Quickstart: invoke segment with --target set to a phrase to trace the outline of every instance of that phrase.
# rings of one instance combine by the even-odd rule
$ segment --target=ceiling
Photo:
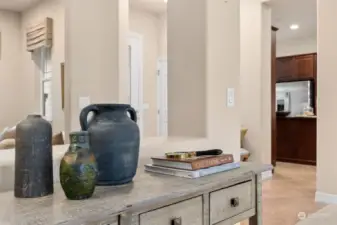
[[[141,8],[145,10],[151,11],[151,12],[159,14],[164,13],[166,10],[166,4],[164,0],[130,0],[131,5],[132,7]],[[5,10],[17,11],[19,12],[25,10],[31,6],[42,0],[0,0],[0,9]]]
[[[22,11],[28,8],[34,4],[42,0],[0,0],[0,9],[6,10],[17,11]]]
[[[272,25],[278,28],[277,37],[279,41],[292,39],[311,38],[316,37],[317,29],[317,10],[316,0],[271,0],[272,10]],[[299,30],[290,30],[289,26],[292,24],[299,24]]]
[[[272,9],[272,25],[280,29],[279,30],[277,36],[279,41],[292,40],[297,39],[308,38],[312,38],[316,37],[317,29],[317,11],[316,0],[270,0]],[[166,12],[166,3],[162,0],[130,0],[132,6],[150,11],[156,13],[160,14]],[[292,30],[288,27],[292,24],[299,24],[299,30]]]
[[[271,0],[272,12],[272,24],[278,28],[279,28],[278,35],[278,40],[298,39],[303,38],[311,38],[316,36],[317,29],[316,22],[317,20],[316,3],[317,0]],[[157,14],[163,14],[166,10],[166,3],[162,0],[130,0],[131,6],[137,8],[143,9]],[[0,0],[0,9],[3,9],[17,11],[22,11],[41,0]],[[294,31],[289,29],[289,26],[295,23],[301,27],[299,29]]]

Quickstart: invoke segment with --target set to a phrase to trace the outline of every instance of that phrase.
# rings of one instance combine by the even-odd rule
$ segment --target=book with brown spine
[[[197,170],[225,164],[234,162],[234,158],[232,154],[221,154],[223,155],[211,156],[202,156],[189,158],[179,159],[170,158],[162,157],[152,157],[152,161],[154,166],[173,168],[187,170]]]

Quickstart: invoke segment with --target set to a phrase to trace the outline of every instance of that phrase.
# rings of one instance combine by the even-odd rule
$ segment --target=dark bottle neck
[[[89,133],[86,131],[82,131],[78,132],[74,132],[70,133],[70,144],[85,148],[89,147]]]

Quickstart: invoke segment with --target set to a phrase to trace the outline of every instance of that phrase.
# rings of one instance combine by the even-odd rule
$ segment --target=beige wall
[[[66,20],[65,58],[66,64],[65,70],[66,78],[66,110],[65,114],[66,118],[66,132],[80,129],[79,120],[79,116],[82,107],[79,100],[82,97],[88,97],[91,103],[124,103],[128,101],[129,85],[124,81],[129,79],[128,60],[128,49],[127,44],[129,12],[128,2],[123,0],[101,0],[99,4],[91,0],[70,0],[65,2],[66,10],[65,20]]]
[[[252,160],[270,164],[271,158],[271,71],[271,10],[268,5],[262,4],[260,0],[241,0],[240,10],[241,28],[241,59],[240,86],[241,102],[240,106],[241,124],[244,127],[249,129],[244,142],[244,147],[252,153]]]
[[[53,37],[52,60],[52,69],[53,73],[52,82],[52,98],[53,130],[54,132],[58,132],[64,129],[64,115],[61,102],[61,74],[60,65],[64,60],[64,16],[63,0],[45,0],[28,10],[22,13],[22,19],[21,23],[22,27],[21,36],[21,40],[23,48],[22,55],[22,67],[25,84],[24,92],[26,97],[29,101],[25,102],[24,111],[25,113],[34,112],[40,112],[40,91],[39,80],[40,78],[36,64],[32,58],[32,54],[26,51],[24,47],[26,42],[26,28],[43,20],[44,18],[49,17],[53,19]]]
[[[161,15],[159,19],[160,19],[159,24],[160,22],[159,31],[159,54],[160,58],[165,59],[167,59],[167,15],[166,13],[162,15]]]
[[[21,42],[21,23],[20,25],[21,18],[20,14],[6,11],[0,11],[0,31],[1,35],[0,40],[0,75],[1,79],[0,86],[0,97],[1,107],[0,126],[0,130],[7,126],[12,126],[21,119],[24,115],[22,112],[25,103],[30,101],[30,99],[26,99],[22,89],[25,85],[21,71],[21,53],[22,49]]]
[[[206,69],[207,58],[206,53],[206,25],[207,21],[206,14],[206,1],[197,1],[196,5],[190,10],[191,0],[187,1],[172,0],[168,2],[167,28],[168,40],[168,96],[168,132],[169,136],[183,136],[206,137],[207,133],[206,108],[207,101],[206,84],[207,80]],[[189,20],[184,19],[188,14]]]
[[[207,136],[212,142],[214,146],[234,155],[235,160],[239,160],[240,146],[240,107],[242,103],[240,99],[240,45],[240,3],[236,0],[231,0],[227,1],[206,1],[206,30],[207,34],[206,39],[206,72],[207,76],[206,85],[206,91],[207,99],[206,110]],[[228,87],[234,89],[235,103],[232,107],[227,106],[227,91]]]
[[[337,0],[318,0],[318,72],[317,76],[318,80],[318,107],[317,134],[317,191],[328,194],[337,195],[337,180],[335,179],[337,176],[336,151],[336,144],[337,134],[336,130],[337,124],[337,105],[332,100],[337,94],[336,84],[337,80],[337,65],[336,61],[337,55],[337,48],[336,44],[337,38],[337,26],[335,26],[335,20],[337,13]],[[333,198],[327,198],[324,200],[330,200],[335,202],[335,196],[330,196]]]
[[[160,40],[159,36],[161,27],[160,19],[154,15],[149,13],[132,8],[130,11],[130,31],[142,35],[143,39],[143,82],[144,86],[143,91],[143,98],[144,103],[149,105],[149,108],[144,110],[144,137],[149,137],[157,135],[157,60],[159,57],[159,52]]]
[[[204,137],[208,138],[214,148],[220,148],[229,153],[233,153],[237,161],[239,157],[240,122],[239,109],[240,102],[239,97],[240,55],[240,14],[239,1],[234,0],[226,1],[194,1],[168,0],[168,27],[168,106],[168,118],[169,136],[181,136]],[[234,107],[226,107],[226,88],[234,88],[236,98]],[[185,18],[187,14],[189,19]]]
[[[262,139],[261,146],[261,162],[271,164],[271,156],[272,152],[271,145],[272,136],[271,127],[272,126],[271,121],[271,63],[272,51],[271,47],[272,33],[271,29],[272,25],[271,19],[272,11],[270,6],[266,3],[262,5],[262,55],[261,59],[262,75],[262,85],[261,96],[262,106],[261,115],[262,121],[261,128],[262,132],[261,135]]]
[[[317,38],[315,37],[309,37],[305,38],[297,39],[283,40],[277,41],[277,57],[293,55],[310,53],[317,52]]]
[[[30,112],[39,112],[40,107],[39,84],[39,77],[37,67],[30,53],[26,51],[24,47],[25,43],[25,28],[32,24],[38,23],[42,19],[46,17],[52,18],[54,23],[54,30],[52,54],[53,80],[52,79],[53,117],[53,127],[55,132],[64,129],[64,113],[61,106],[61,92],[60,63],[65,62],[65,19],[64,0],[45,0],[22,13],[22,20],[18,19],[19,26],[22,26],[21,34],[22,60],[22,77],[24,85],[22,92],[25,96],[26,101],[23,102],[22,113],[24,115]],[[144,137],[156,136],[157,132],[157,117],[156,80],[157,60],[160,54],[163,45],[159,40],[163,31],[162,27],[165,23],[158,17],[148,12],[135,9],[131,9],[129,18],[130,26],[130,31],[135,32],[143,36],[143,53],[144,97],[144,103],[148,104],[149,108],[144,111]],[[76,101],[72,104],[78,104]],[[165,56],[165,52],[161,55]]]

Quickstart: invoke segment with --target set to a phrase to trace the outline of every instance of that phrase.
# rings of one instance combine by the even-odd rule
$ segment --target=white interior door
[[[142,37],[139,35],[134,33],[130,33],[129,38],[129,42],[128,46],[129,52],[129,57],[130,85],[129,100],[131,105],[137,112],[138,125],[140,130],[141,136],[143,135],[143,80],[142,55],[143,57],[142,50]]]
[[[168,90],[167,77],[168,73],[167,68],[167,60],[160,59],[159,61],[158,59],[158,66],[157,87],[157,107],[158,105],[157,126],[158,136],[167,136],[168,134],[168,103],[167,88]]]

